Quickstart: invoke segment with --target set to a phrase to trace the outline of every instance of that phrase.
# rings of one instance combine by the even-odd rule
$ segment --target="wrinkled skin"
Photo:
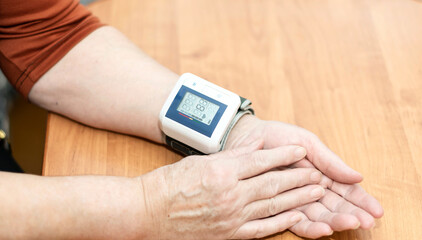
[[[315,168],[321,171],[324,175],[320,185],[327,189],[325,195],[319,201],[307,204],[295,209],[302,215],[302,220],[288,229],[301,237],[316,238],[327,235],[331,235],[333,231],[340,231],[359,228],[368,229],[373,227],[375,223],[373,218],[380,218],[383,214],[383,209],[377,200],[366,192],[358,183],[363,180],[360,174],[349,167],[336,155],[318,139],[316,135],[302,128],[292,125],[280,122],[260,120],[254,116],[248,115],[241,119],[231,133],[225,149],[234,149],[250,145],[253,142],[262,142],[262,149],[270,149],[282,146],[291,145],[296,145],[304,147],[307,151],[307,155],[305,159],[290,165],[289,168],[296,168],[300,167]]]
[[[207,156],[190,156],[174,164],[163,167],[145,175],[140,178],[145,196],[146,219],[152,219],[149,233],[147,235],[149,239],[247,239],[267,236],[290,228],[303,219],[303,214],[296,210],[290,210],[318,200],[324,195],[324,188],[319,185],[322,179],[322,175],[316,168],[304,168],[288,169],[287,166],[304,159],[306,152],[304,148],[295,146],[285,146],[268,150],[257,150],[263,147],[258,143],[250,143],[248,147],[235,149]],[[279,167],[281,170],[271,170]]]

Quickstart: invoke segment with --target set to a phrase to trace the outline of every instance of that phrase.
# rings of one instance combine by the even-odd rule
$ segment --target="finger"
[[[304,146],[308,152],[307,157],[311,163],[323,173],[332,179],[339,182],[347,183],[351,184],[361,182],[363,178],[361,174],[351,168],[342,161],[340,157],[339,157],[320,141],[318,137],[306,131],[304,138],[309,140],[304,142]]]
[[[220,159],[222,158],[227,159],[228,157],[231,158],[236,158],[242,156],[246,154],[249,154],[258,150],[261,150],[263,147],[263,142],[261,141],[255,141],[250,144],[246,146],[232,149],[224,151],[216,152],[218,153],[207,155],[210,157],[216,159]]]
[[[308,219],[303,213],[300,213],[301,215],[302,220],[288,229],[297,235],[302,237],[315,239],[316,238],[320,238],[320,237],[332,235],[333,231],[330,227],[330,226],[325,223],[319,222],[313,222]]]
[[[366,211],[374,217],[378,218],[383,217],[384,211],[381,205],[374,197],[369,194],[358,184],[345,184],[334,181],[322,174],[322,179],[320,185],[328,188],[348,201],[360,208]],[[312,168],[312,164],[305,159],[290,165],[296,167],[308,167]]]
[[[356,184],[351,185],[339,183],[337,182],[333,182],[330,187],[331,190],[341,196],[355,205],[371,214],[373,217],[378,218],[382,217],[384,212],[382,207],[378,201],[372,196],[365,191],[360,185]]]
[[[288,166],[278,167],[277,167],[271,170],[282,170],[294,168],[316,168],[310,161],[305,158],[303,159],[298,161]]]
[[[382,207],[378,201],[374,197],[369,194],[358,184],[344,184],[336,182],[324,175],[322,175],[322,179],[319,184],[324,187],[329,188],[333,192],[343,197],[344,201],[347,201],[364,211],[376,218],[382,217],[384,212]],[[361,216],[362,221],[369,221],[369,223],[363,225],[362,228],[369,228],[370,224],[372,218],[366,217],[368,216],[360,211],[356,211],[356,216]],[[296,164],[292,164],[297,166],[304,167],[308,164],[303,162],[307,160],[302,160]],[[341,198],[335,198],[339,201],[342,200]]]
[[[230,239],[243,239],[260,238],[277,233],[284,231],[295,224],[301,220],[301,218],[299,214],[295,212],[284,212],[273,217],[257,220],[247,222],[240,227],[233,235]]]
[[[289,168],[317,168],[306,158],[296,162],[289,166]],[[334,181],[325,175],[322,175],[322,179],[320,183],[323,186],[327,188],[332,186],[332,184],[336,181]],[[345,186],[350,186],[353,184],[342,184]]]
[[[353,215],[359,219],[361,228],[368,229],[374,226],[375,222],[373,217],[368,213],[362,209],[354,205],[330,190],[327,190],[325,195],[319,201],[328,209],[332,212],[340,213],[344,213]]]
[[[294,146],[284,146],[276,148],[273,149],[256,151],[250,154],[245,157],[247,159],[239,159],[240,162],[238,172],[238,179],[244,179],[249,178],[260,174],[269,170],[276,167],[290,165],[295,162],[304,158],[306,154],[306,150],[302,147]]]
[[[245,216],[248,216],[246,220],[250,220],[264,218],[275,215],[281,212],[301,206],[308,203],[316,201],[321,198],[324,194],[325,189],[318,185],[310,185],[303,187],[284,192],[272,198],[256,201],[249,204],[245,207],[243,211]]]
[[[314,222],[322,222],[327,224],[335,231],[342,231],[346,230],[357,229],[360,225],[359,220],[354,216],[349,214],[339,213],[333,213],[322,204],[318,202],[314,202],[309,204],[298,207],[297,210],[301,211],[306,215],[308,219]]]
[[[281,171],[271,171],[255,177],[240,181],[239,186],[242,192],[242,196],[244,196],[247,203],[262,199],[273,197],[277,195],[282,192],[295,188],[310,184],[315,184],[321,182],[322,174],[318,170],[309,168],[300,168],[296,169],[288,169]]]
[[[310,161],[305,158],[306,159],[303,159],[299,161],[292,164],[291,166],[297,168],[315,168],[315,167]]]

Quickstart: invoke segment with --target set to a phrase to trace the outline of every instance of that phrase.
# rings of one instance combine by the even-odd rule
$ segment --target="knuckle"
[[[324,175],[322,175],[321,181],[319,183],[322,187],[330,189],[332,189],[335,183],[334,181]]]
[[[263,151],[257,151],[249,155],[248,157],[250,160],[250,167],[257,170],[262,171],[269,170],[268,168],[269,162],[268,157],[264,149]]]
[[[295,153],[298,148],[302,148],[298,145],[292,145],[290,146],[286,146],[283,152],[283,157],[286,159],[294,159],[295,157]]]
[[[264,151],[257,151],[252,154],[252,156],[253,162],[255,167],[259,167],[261,168],[265,167],[265,162],[267,161],[265,161],[266,159],[264,155]]]
[[[234,211],[237,211],[238,208],[237,203],[237,197],[233,194],[223,194],[225,193],[217,195],[214,200],[215,204],[222,214],[227,213],[225,214],[229,214]]]
[[[347,199],[352,195],[353,195],[354,192],[356,188],[355,189],[355,185],[351,185],[353,186],[348,186],[346,190],[342,195],[341,193],[342,197],[345,197],[343,198]]]
[[[287,145],[289,146],[284,146],[280,148],[280,153],[279,153],[284,159],[289,158],[294,158],[295,152],[300,146],[296,145]]]
[[[203,186],[207,189],[211,189],[218,188],[225,185],[231,177],[232,174],[228,171],[222,165],[215,161],[210,161],[207,165],[202,178],[202,182]]]
[[[280,172],[280,176],[278,178],[278,182],[283,184],[279,192],[283,192],[297,187],[301,184],[298,183],[302,181],[301,178],[302,178],[299,174],[297,169],[288,169]]]
[[[268,211],[268,216],[272,216],[277,214],[278,212],[278,206],[277,202],[275,198],[272,198],[268,199],[268,208],[267,213]]]
[[[254,209],[250,209],[250,210],[247,216],[247,219],[259,219],[264,218],[269,216],[268,209],[265,205],[264,203],[262,207],[261,205],[259,208]]]
[[[322,143],[319,137],[315,134],[311,132],[308,132],[308,138],[305,138],[306,143],[307,147],[309,150],[309,152],[315,152],[316,148],[317,150],[317,145],[318,143]]]
[[[231,219],[226,221],[224,224],[224,225],[227,231],[228,230],[232,230],[237,228],[242,225],[242,222],[240,218],[231,218]]]
[[[255,230],[252,235],[252,238],[261,238],[265,236],[264,226],[260,224],[256,226]]]
[[[309,191],[303,191],[298,194],[294,195],[292,200],[294,201],[295,205],[300,206],[307,204],[312,199],[309,196]],[[305,189],[308,190],[308,188]]]
[[[278,194],[279,193],[280,185],[280,181],[278,177],[276,176],[277,174],[277,172],[271,172],[266,174],[266,183],[268,193],[270,196],[274,196]]]
[[[297,183],[296,187],[302,186],[315,182],[320,182],[312,179],[312,175],[313,173],[317,173],[317,171],[311,168],[301,168],[297,170],[301,171],[296,175],[298,180]]]
[[[300,177],[298,177],[298,175],[300,176],[300,174],[295,174],[293,177],[294,188],[298,187],[302,185],[302,182],[307,181],[304,178]]]
[[[287,230],[288,227],[286,226],[286,222],[278,222],[276,226],[276,232],[282,232],[286,230]]]
[[[293,146],[285,146],[277,148],[275,153],[280,166],[285,166],[292,162],[295,158],[295,151],[298,147],[299,146],[295,146],[291,145]]]
[[[311,179],[311,174],[315,172],[316,171],[310,168],[298,168],[296,169],[292,169],[291,174],[293,181],[293,185],[294,187],[298,187],[303,186],[312,182]]]
[[[237,191],[231,192],[226,192],[222,191],[224,192],[219,192],[212,197],[209,201],[214,206],[213,215],[223,219],[224,215],[229,217],[225,220],[228,220],[233,218],[233,216],[237,216],[242,212],[244,208],[244,204],[243,203],[242,198],[238,197],[241,196],[235,192]]]
[[[334,211],[338,211],[336,212],[340,211],[344,206],[345,208],[346,202],[344,201],[339,201],[335,203],[333,207]]]

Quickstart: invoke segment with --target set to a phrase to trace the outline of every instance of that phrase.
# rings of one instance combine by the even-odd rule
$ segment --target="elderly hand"
[[[145,198],[145,219],[150,219],[145,227],[148,231],[147,238],[152,239],[242,239],[263,237],[288,229],[303,219],[302,213],[288,210],[319,200],[324,194],[324,188],[319,185],[314,185],[321,181],[322,174],[314,168],[300,168],[268,171],[277,167],[286,167],[305,158],[306,152],[304,148],[296,146],[284,146],[268,150],[258,150],[258,144],[251,143],[252,148],[239,148],[207,156],[190,156],[174,164],[163,167],[140,177]]]
[[[383,215],[383,210],[378,201],[370,195],[358,184],[344,184],[334,181],[324,175],[320,184],[327,189],[325,195],[318,201],[296,208],[304,214],[302,221],[289,229],[300,236],[305,236],[309,238],[317,238],[322,236],[331,234],[332,231],[341,231],[360,228],[369,229],[375,226],[374,217],[378,218]],[[303,160],[294,164],[290,167],[304,167],[315,168],[308,160]]]
[[[362,180],[362,176],[357,172],[350,168],[312,133],[302,128],[292,125],[280,122],[268,121],[263,121],[252,115],[245,115],[238,123],[230,134],[226,147],[226,149],[233,149],[246,146],[253,142],[262,142],[263,149],[270,149],[287,145],[298,145],[304,147],[307,151],[306,159],[302,160],[291,165],[290,168],[299,167],[315,168],[321,171],[324,175],[323,180],[320,184],[326,188],[328,188],[324,197],[318,202],[311,203],[296,209],[302,213],[303,220],[289,229],[302,237],[315,238],[332,234],[332,231],[339,231],[358,228],[359,226],[365,229],[371,228],[374,224],[374,217],[378,218],[383,215],[383,209],[377,200],[363,190],[357,183]]]

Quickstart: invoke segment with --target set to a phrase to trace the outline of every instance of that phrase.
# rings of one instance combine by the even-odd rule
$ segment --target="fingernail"
[[[298,214],[294,215],[290,220],[290,222],[293,224],[295,224],[301,221],[302,219],[302,217]]]
[[[322,174],[321,173],[316,171],[317,172],[313,172],[310,176],[310,180],[313,182],[320,182],[322,177]]]
[[[325,192],[324,188],[320,187],[316,187],[315,189],[311,191],[311,197],[314,198],[319,198],[323,196]]]
[[[359,228],[360,226],[360,222],[356,223],[358,224],[353,228],[355,230]]]
[[[294,153],[296,159],[299,160],[303,159],[306,155],[306,151],[305,148],[301,147],[300,147],[296,149]]]

